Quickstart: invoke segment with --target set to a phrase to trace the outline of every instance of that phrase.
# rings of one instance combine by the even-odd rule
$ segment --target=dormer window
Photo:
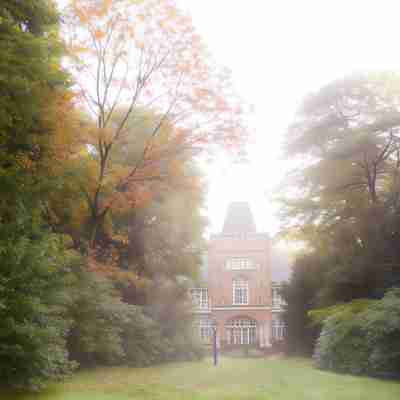
[[[247,305],[249,300],[249,293],[248,281],[243,279],[236,279],[234,280],[233,281],[233,304],[236,305]]]
[[[256,266],[252,260],[248,258],[234,257],[235,258],[230,258],[226,260],[225,265],[226,269],[231,270],[249,270],[254,269],[257,267]]]

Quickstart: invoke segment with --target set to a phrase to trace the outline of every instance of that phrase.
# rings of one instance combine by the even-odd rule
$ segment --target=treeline
[[[0,386],[39,389],[49,381],[63,377],[79,366],[126,364],[140,366],[166,361],[201,357],[201,349],[194,338],[187,289],[199,269],[203,247],[203,232],[206,222],[202,212],[205,184],[196,162],[198,156],[220,147],[235,151],[246,138],[240,99],[234,94],[227,71],[219,72],[206,53],[188,18],[177,9],[173,1],[71,1],[61,15],[51,0],[3,0],[0,11]]]
[[[400,127],[400,75],[386,72],[353,76],[328,84],[306,98],[288,131],[285,146],[287,154],[296,164],[296,169],[286,179],[283,217],[286,222],[284,229],[289,236],[304,243],[305,251],[296,258],[290,283],[284,289],[284,295],[288,304],[286,313],[289,346],[292,352],[313,354],[317,366],[342,372],[382,375],[400,374]]]

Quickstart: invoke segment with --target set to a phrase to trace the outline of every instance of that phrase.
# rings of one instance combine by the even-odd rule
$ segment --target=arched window
[[[248,318],[236,318],[229,321],[225,326],[227,343],[237,345],[256,344],[257,340],[257,324],[255,320]]]
[[[249,294],[248,281],[243,278],[233,279],[233,286],[232,284],[233,292],[233,304],[236,305],[247,305],[249,302]]]

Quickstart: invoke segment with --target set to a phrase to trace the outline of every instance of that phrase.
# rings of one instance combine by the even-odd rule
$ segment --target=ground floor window
[[[276,340],[283,340],[286,335],[286,325],[282,318],[280,314],[273,314],[272,317],[272,338]]]
[[[198,322],[198,330],[200,341],[207,344],[211,343],[212,339],[212,323],[211,319],[207,318],[201,318]]]
[[[207,309],[209,305],[208,302],[208,289],[206,288],[192,288],[190,292],[194,306],[197,308],[203,309]]]
[[[230,344],[240,345],[251,344],[256,344],[257,340],[257,325],[256,321],[248,318],[238,318],[229,321],[225,326],[227,343]]]

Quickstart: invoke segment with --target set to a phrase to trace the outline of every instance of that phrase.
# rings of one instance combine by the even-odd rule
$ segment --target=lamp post
[[[212,322],[213,340],[213,358],[214,366],[217,366],[218,361],[218,357],[217,340],[217,322],[214,318]]]

